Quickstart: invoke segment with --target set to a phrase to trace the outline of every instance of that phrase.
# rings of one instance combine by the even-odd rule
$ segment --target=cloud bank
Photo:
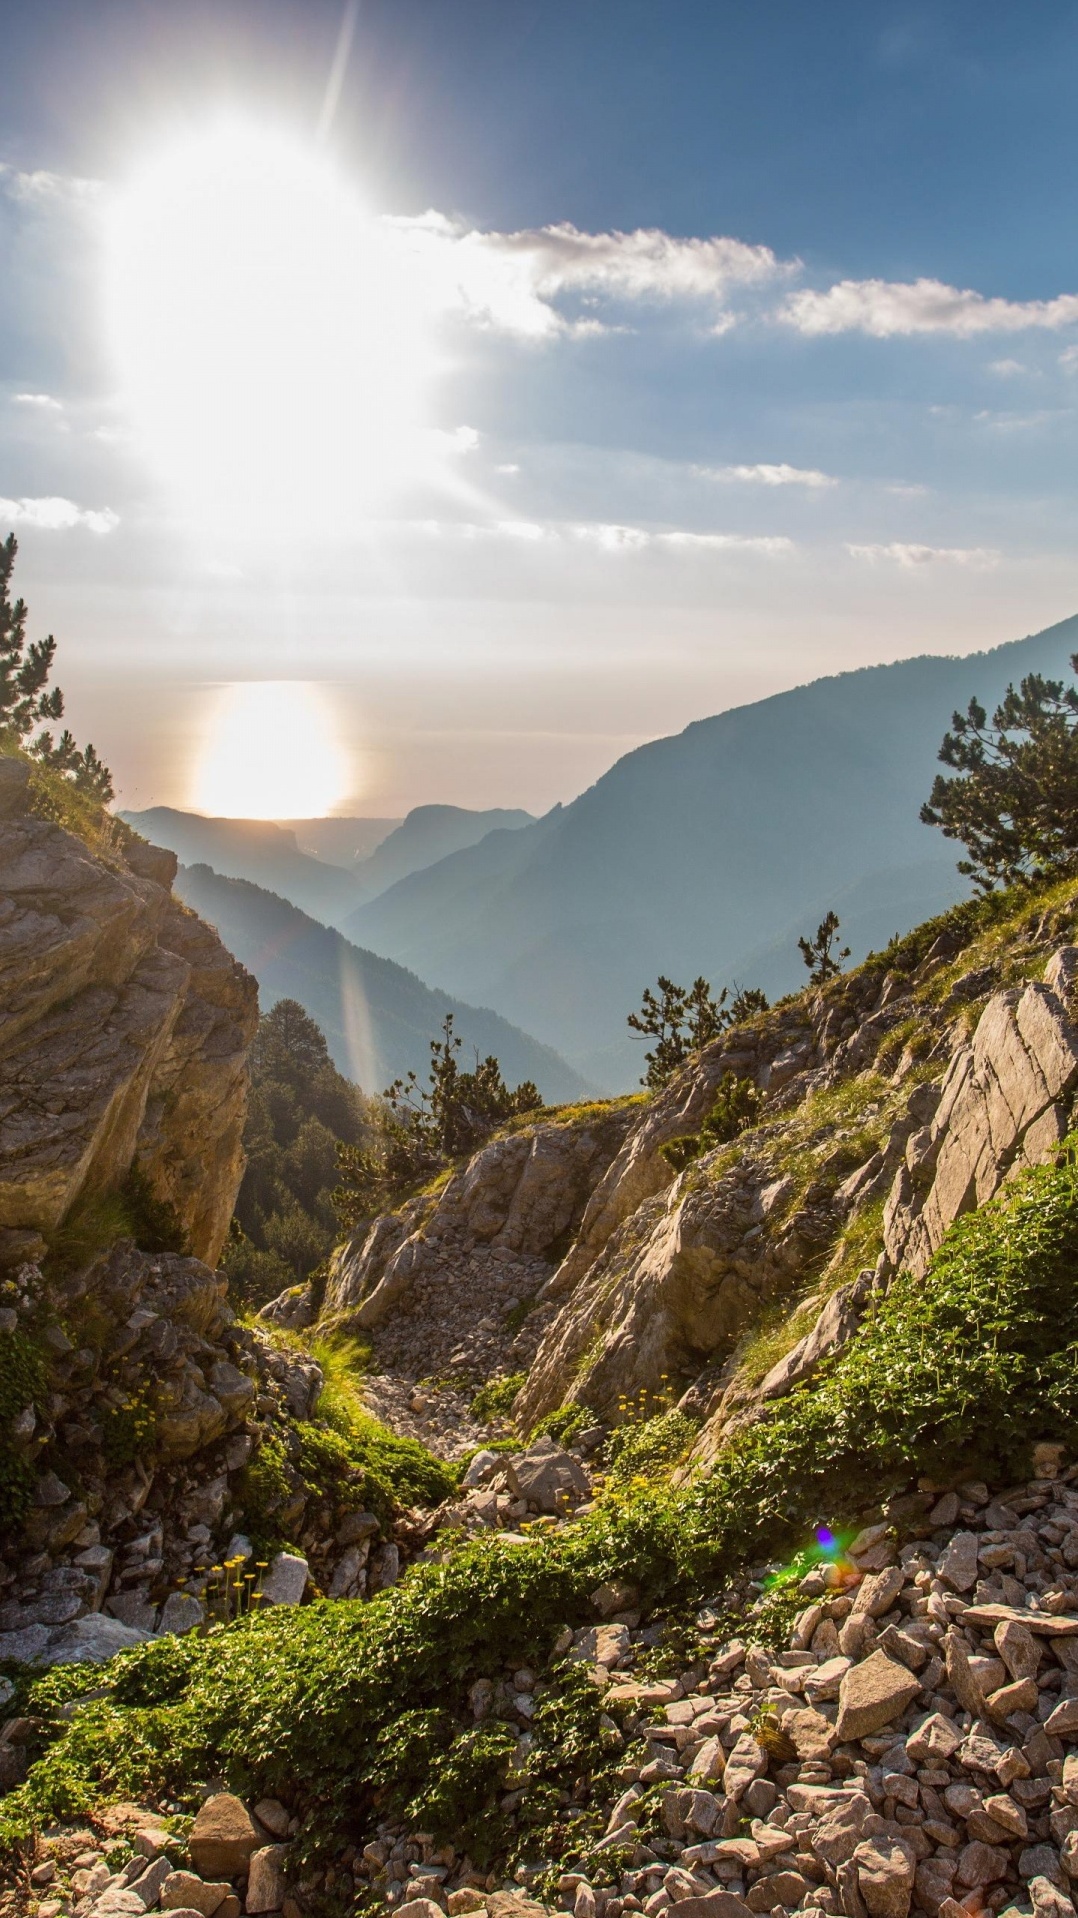
[[[0,523],[15,527],[25,526],[44,531],[65,531],[77,528],[83,528],[97,535],[109,534],[119,523],[119,516],[109,509],[83,509],[67,498],[53,496],[40,498],[0,499]]]
[[[936,280],[923,278],[911,283],[889,282],[877,279],[843,281],[824,291],[805,289],[788,296],[777,317],[809,337],[859,331],[877,338],[940,333],[963,339],[991,332],[1015,332],[1033,328],[1056,330],[1078,322],[1078,295],[1065,294],[1048,301],[1014,302],[999,298],[988,298],[974,290],[956,288]]]

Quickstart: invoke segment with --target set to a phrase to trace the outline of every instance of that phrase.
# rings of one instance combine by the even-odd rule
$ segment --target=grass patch
[[[526,1380],[526,1373],[496,1376],[480,1387],[471,1401],[469,1409],[474,1417],[485,1423],[490,1423],[497,1418],[509,1418],[514,1400]]]

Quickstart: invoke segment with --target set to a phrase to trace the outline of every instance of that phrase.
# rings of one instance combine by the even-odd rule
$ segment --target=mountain
[[[281,828],[294,834],[299,849],[324,862],[351,870],[368,858],[385,839],[403,823],[401,818],[348,817],[280,820],[276,822]]]
[[[207,817],[162,806],[120,816],[148,839],[175,852],[183,865],[206,864],[222,876],[247,880],[274,893],[325,924],[339,926],[352,911],[404,877],[482,840],[491,830],[521,828],[535,823],[531,814],[518,809],[468,810],[451,806],[432,805],[415,808],[402,821],[350,818],[275,822]]]
[[[510,1085],[531,1078],[548,1101],[577,1100],[593,1091],[589,1083],[554,1052],[496,1014],[429,987],[401,966],[350,944],[339,932],[320,924],[278,896],[247,881],[219,875],[204,864],[180,868],[174,888],[182,899],[217,929],[225,943],[259,981],[263,1012],[283,997],[295,998],[322,1028],[336,1066],[368,1091],[377,1091],[410,1069],[426,1080],[430,1040],[437,1036],[447,1012],[452,1012],[466,1062],[475,1047],[481,1055],[496,1054]]]
[[[285,898],[324,923],[336,923],[367,896],[352,874],[300,850],[294,831],[269,821],[207,817],[166,807],[157,807],[138,812],[122,812],[121,817],[145,838],[174,852],[183,865],[206,864],[225,877],[252,881]]]
[[[532,815],[520,809],[496,809],[473,811],[449,805],[427,805],[414,808],[357,869],[367,897],[374,897],[407,876],[450,855],[478,844],[490,831],[519,829],[536,823]]]
[[[641,1072],[640,1049],[628,1036],[624,1018],[661,971],[686,982],[701,972],[716,983],[762,984],[770,993],[789,991],[804,977],[795,941],[834,905],[856,957],[965,894],[954,845],[918,821],[952,710],[976,694],[990,709],[1010,682],[1031,671],[1063,672],[1078,643],[1078,616],[1036,636],[964,658],[924,656],[828,678],[707,719],[629,753],[576,801],[513,833],[499,832],[404,879],[346,919],[348,937],[520,1022],[610,1089],[631,1085]]]

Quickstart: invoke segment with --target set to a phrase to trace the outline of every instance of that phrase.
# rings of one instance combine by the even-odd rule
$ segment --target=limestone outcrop
[[[51,821],[16,812],[0,819],[0,1230],[51,1235],[86,1195],[104,1193],[137,1167],[154,1198],[170,1206],[191,1252],[212,1262],[223,1244],[243,1167],[241,1139],[247,1085],[246,1054],[257,1016],[256,984],[225,950],[214,932],[172,898],[168,887],[176,865],[171,856],[133,842],[128,855],[97,853]]]
[[[488,1143],[437,1193],[422,1195],[359,1232],[336,1256],[326,1295],[326,1314],[367,1330],[382,1324],[391,1310],[404,1310],[412,1290],[427,1276],[435,1278],[450,1254],[468,1255],[485,1247],[511,1264],[531,1269],[531,1289],[549,1274],[551,1261],[577,1227],[588,1198],[638,1115],[633,1105],[588,1113],[581,1119],[538,1123]]]
[[[905,1157],[888,1198],[884,1222],[884,1247],[890,1266],[923,1273],[950,1224],[963,1213],[984,1204],[1014,1172],[1046,1160],[1068,1131],[1073,1096],[1078,1085],[1078,1032],[1068,1008],[1078,969],[1078,947],[1064,947],[1052,957],[1043,982],[1003,991],[990,998],[970,1043],[955,1051],[942,1083],[933,1122],[909,1138]]]

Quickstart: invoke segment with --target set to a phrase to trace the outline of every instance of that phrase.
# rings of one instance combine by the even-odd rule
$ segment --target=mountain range
[[[461,1064],[471,1066],[474,1052],[497,1055],[509,1085],[532,1079],[548,1103],[586,1097],[594,1088],[553,1051],[495,1013],[429,987],[402,966],[351,945],[339,932],[315,921],[286,900],[250,882],[221,875],[204,864],[181,867],[174,887],[180,898],[219,930],[225,945],[258,979],[262,1012],[284,997],[297,999],[322,1028],[337,1068],[371,1093],[412,1069],[426,1082],[430,1041],[438,1035],[447,1011],[453,1014],[456,1033],[462,1040]]]
[[[627,754],[578,799],[520,830],[489,832],[479,843],[401,879],[343,921],[349,937],[525,1027],[606,1088],[624,1088],[640,1075],[640,1050],[627,1035],[626,1016],[661,971],[685,983],[701,972],[714,983],[760,984],[773,996],[804,980],[796,941],[834,907],[856,958],[967,893],[969,884],[955,870],[960,849],[918,821],[952,712],[976,694],[990,710],[1010,682],[1033,670],[1064,675],[1078,640],[1078,616],[1034,636],[962,658],[924,656],[827,678],[700,721]]]
[[[402,821],[349,818],[279,822],[204,816],[167,807],[122,812],[125,821],[154,843],[171,849],[184,865],[205,864],[223,876],[250,881],[286,899],[325,924],[338,927],[353,910],[405,876],[480,841],[491,829],[511,829],[534,824],[533,816],[519,809],[472,810],[446,805],[416,807]]]

